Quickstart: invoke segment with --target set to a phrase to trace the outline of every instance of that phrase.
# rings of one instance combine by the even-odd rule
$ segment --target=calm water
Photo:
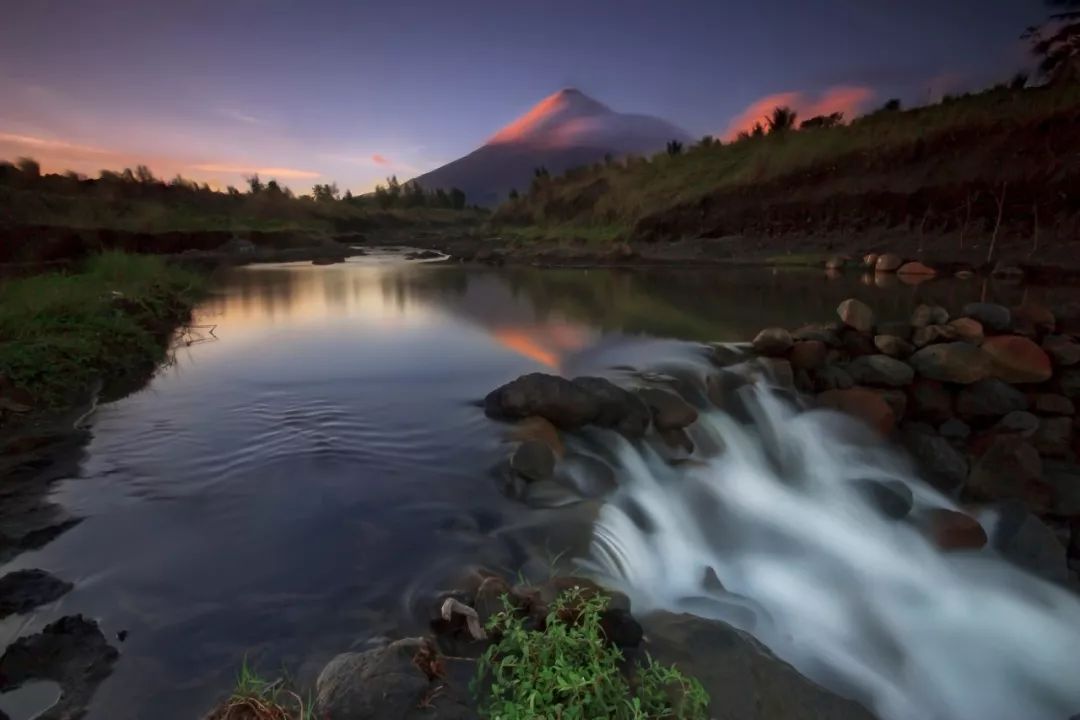
[[[328,267],[302,265],[253,266],[230,271],[196,315],[195,343],[177,348],[175,361],[140,392],[98,409],[79,476],[57,485],[55,499],[86,520],[40,551],[22,555],[6,569],[41,567],[76,583],[75,591],[31,619],[10,619],[0,627],[5,639],[76,611],[98,618],[107,634],[129,630],[115,674],[99,689],[90,717],[99,720],[196,718],[226,689],[245,654],[269,674],[282,667],[308,681],[329,657],[374,636],[417,631],[422,625],[423,600],[465,564],[480,563],[513,571],[585,548],[594,506],[535,511],[501,497],[491,469],[504,454],[504,429],[485,419],[476,404],[489,390],[527,371],[603,374],[616,366],[646,366],[671,355],[693,351],[681,341],[746,340],[763,326],[827,320],[844,297],[861,296],[887,318],[903,318],[918,301],[934,300],[953,309],[983,294],[1016,303],[1028,290],[947,280],[910,288],[895,281],[883,288],[852,275],[831,280],[819,272],[472,269],[402,260],[390,253]]]

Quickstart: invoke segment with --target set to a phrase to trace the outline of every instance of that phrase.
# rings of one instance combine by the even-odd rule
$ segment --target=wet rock
[[[766,379],[774,385],[781,388],[788,389],[794,389],[794,372],[790,362],[784,359],[763,357],[757,359],[757,364]]]
[[[825,343],[828,347],[838,347],[840,344],[839,332],[840,328],[836,326],[832,325],[810,324],[802,327],[793,332],[792,335],[794,341],[817,341]]]
[[[911,319],[911,325],[916,328],[926,327],[932,325],[943,325],[949,322],[949,315],[947,310],[941,306],[921,304],[914,309]]]
[[[1056,319],[1053,312],[1048,308],[1030,300],[1010,309],[1015,328],[1018,323],[1032,326],[1038,333],[1052,333],[1056,325]]]
[[[910,341],[912,337],[914,329],[909,323],[903,322],[885,322],[877,325],[877,332],[881,335],[894,336],[906,341]]]
[[[880,255],[876,253],[869,253],[863,256],[862,263],[864,267],[870,269],[875,269],[877,261]]]
[[[912,344],[899,337],[891,335],[879,335],[874,336],[874,342],[875,346],[882,354],[896,358],[905,358],[914,352],[915,348]]]
[[[908,406],[909,415],[914,419],[928,422],[936,425],[944,422],[953,416],[953,398],[951,393],[938,381],[919,378],[912,383],[908,390],[909,401]]]
[[[825,267],[828,270],[842,270],[846,265],[850,258],[846,256],[839,255],[837,256],[832,256],[826,260]]]
[[[336,656],[321,671],[316,684],[318,717],[322,720],[418,720],[422,718],[440,720],[470,720],[477,717],[469,708],[466,695],[443,678],[429,677],[413,659],[433,651],[429,643],[423,639],[413,638],[396,641],[387,646],[362,653],[347,653]]]
[[[862,333],[869,333],[873,330],[874,320],[874,314],[870,307],[857,299],[849,298],[841,303],[836,310],[841,321],[846,325]]]
[[[23,614],[39,606],[55,601],[71,590],[73,586],[71,583],[61,580],[44,571],[36,569],[26,569],[9,573],[0,578],[0,620],[12,614]]]
[[[528,441],[519,445],[512,455],[510,462],[511,468],[519,475],[529,481],[538,481],[550,479],[554,473],[555,459],[554,453],[546,444],[536,441]]]
[[[521,442],[532,441],[539,442],[547,446],[557,458],[564,456],[565,448],[560,436],[559,431],[554,425],[544,418],[540,417],[528,417],[515,424],[510,433],[511,439]]]
[[[1026,411],[1013,411],[1008,413],[994,426],[993,431],[1001,433],[1014,433],[1026,439],[1035,435],[1040,426],[1040,421],[1038,417]]]
[[[952,329],[956,339],[976,345],[981,345],[984,339],[984,331],[982,325],[978,321],[971,318],[958,318],[948,323],[948,327]]]
[[[907,423],[903,429],[902,440],[904,445],[915,460],[923,477],[935,487],[946,493],[953,493],[963,484],[968,475],[968,464],[966,458],[960,453],[944,438],[935,432],[931,426],[915,423]]]
[[[699,680],[710,697],[710,717],[722,720],[872,720],[873,715],[856,703],[833,694],[804,677],[788,664],[780,660],[750,635],[722,622],[702,619],[695,616],[660,612],[651,614],[644,620],[646,634],[649,639],[647,650],[658,662],[677,665],[684,673]]]
[[[1007,332],[1011,329],[1012,317],[1009,308],[996,304],[979,302],[966,304],[962,311],[962,315],[980,322],[985,331],[997,333]]]
[[[867,385],[878,385],[892,387],[900,387],[910,384],[914,379],[914,370],[905,363],[883,354],[860,356],[847,365],[847,370],[856,383]]]
[[[942,423],[938,429],[940,435],[948,440],[957,442],[965,440],[971,436],[971,427],[964,422],[956,418],[952,418]]]
[[[896,420],[894,412],[882,397],[868,388],[855,387],[848,389],[829,390],[817,396],[819,405],[851,415],[877,430],[883,435],[888,435],[893,430]]]
[[[931,277],[937,274],[934,269],[918,261],[913,261],[901,265],[897,270],[897,274],[901,276],[916,276]]]
[[[1071,399],[1080,398],[1080,368],[1070,368],[1061,372],[1057,378],[1057,384],[1063,394]]]
[[[927,346],[919,350],[911,356],[910,362],[920,375],[930,379],[961,384],[970,384],[986,378],[991,374],[992,366],[990,357],[979,348],[964,342],[952,342]]]
[[[828,348],[824,342],[816,340],[794,342],[789,357],[792,367],[797,370],[815,370],[825,365]]]
[[[1076,343],[1069,337],[1061,335],[1049,335],[1044,338],[1042,345],[1043,350],[1048,354],[1056,366],[1065,367],[1077,365],[1080,361],[1080,343]]]
[[[907,396],[903,390],[892,388],[869,388],[886,402],[892,411],[895,419],[898,422],[904,418],[906,411],[908,401]]]
[[[890,253],[886,253],[879,256],[876,261],[874,267],[875,271],[880,272],[896,272],[903,264],[903,259],[898,255]]]
[[[1028,338],[1014,335],[1002,335],[987,338],[980,348],[991,358],[994,376],[1008,383],[1039,383],[1050,379],[1053,373],[1049,356],[1038,345]]]
[[[599,414],[599,402],[596,396],[570,381],[560,377],[539,373],[532,373],[521,377],[491,392],[485,399],[485,414],[496,419],[520,419],[532,416],[543,417],[559,427],[567,429],[576,429],[593,421]]]
[[[819,370],[811,375],[814,387],[817,392],[823,392],[833,390],[844,390],[852,388],[855,384],[853,379],[847,371],[837,366],[829,365]]]
[[[47,626],[38,634],[20,638],[7,647],[0,661],[0,692],[7,692],[35,680],[50,680],[59,684],[63,690],[60,699],[45,715],[39,716],[44,720],[64,720],[82,717],[97,687],[111,672],[118,655],[117,651],[108,644],[96,623],[80,615],[64,617]]]
[[[1034,410],[1040,414],[1051,415],[1071,416],[1075,414],[1075,407],[1072,401],[1065,396],[1051,393],[1039,393],[1034,395],[1033,404]]]
[[[694,450],[694,444],[692,440],[685,430],[680,428],[670,428],[658,431],[658,435],[666,446],[671,450],[680,451],[672,457],[681,458],[691,455]]]
[[[975,277],[975,273],[970,270],[960,270],[953,274],[957,279],[966,280],[970,279]]]
[[[1043,462],[1044,468],[1043,481],[1050,488],[1051,498],[1049,514],[1060,517],[1071,518],[1080,518],[1080,466],[1074,462],[1055,459],[1048,459]],[[1073,539],[1080,551],[1080,537],[1074,527],[1073,534]]]
[[[613,429],[630,438],[641,438],[648,429],[650,418],[649,410],[637,395],[603,378],[586,376],[573,379],[573,384],[591,394],[597,400],[597,415],[591,422],[599,426]]]
[[[966,489],[973,497],[984,500],[997,500],[1014,499],[1023,500],[1028,506],[1042,511],[1048,506],[1049,493],[1042,481],[1042,463],[1038,452],[1032,444],[1016,436],[999,436],[990,446],[983,455],[976,460],[967,482]]]
[[[890,480],[863,479],[855,482],[854,489],[870,506],[874,508],[884,516],[891,519],[901,519],[905,517],[911,512],[914,501],[912,490],[902,481]]]
[[[643,388],[637,392],[652,414],[653,421],[658,429],[663,430],[684,428],[697,420],[698,414],[696,409],[679,396],[671,392],[656,388]]]
[[[777,357],[784,356],[792,349],[793,341],[791,334],[784,328],[768,328],[759,332],[752,342],[752,346],[755,352],[762,355]]]
[[[841,333],[841,349],[851,357],[879,354],[874,344],[872,335],[858,331],[852,328],[845,328]]]
[[[957,339],[958,334],[955,328],[949,325],[930,325],[914,329],[912,337],[912,342],[915,346],[920,348],[932,344],[952,341]]]
[[[977,550],[983,548],[988,542],[987,532],[978,521],[967,514],[942,508],[932,508],[921,512],[919,520],[926,534],[937,547],[945,551],[966,550]]]
[[[1020,567],[1053,582],[1065,583],[1068,578],[1066,551],[1054,532],[1021,504],[1013,502],[998,506],[999,518],[991,538],[991,545],[1010,561]]]
[[[1044,418],[1034,434],[1033,443],[1041,454],[1051,457],[1066,457],[1072,454],[1071,444],[1073,431],[1073,419],[1068,417],[1056,417],[1052,418]]]
[[[999,417],[1015,411],[1023,411],[1028,409],[1028,399],[1023,393],[1010,385],[994,377],[970,384],[960,390],[956,398],[956,409],[961,418],[970,419]]]
[[[1080,302],[1074,301],[1067,302],[1055,305],[1056,326],[1056,330],[1061,333],[1075,336],[1080,335]]]

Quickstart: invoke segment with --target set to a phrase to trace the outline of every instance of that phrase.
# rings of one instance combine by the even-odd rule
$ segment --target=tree
[[[228,196],[232,197],[236,197],[241,194],[239,190],[233,185],[228,185],[226,189]]]
[[[1039,72],[1051,82],[1073,81],[1080,80],[1080,8],[1080,0],[1045,0],[1050,7],[1064,8],[1064,11],[1052,13],[1049,18],[1040,25],[1029,27],[1021,37],[1030,41],[1032,53],[1039,59]]]
[[[281,188],[276,180],[277,179],[272,179],[266,183],[266,192],[271,195],[278,196],[282,195],[283,193]]]
[[[261,193],[265,188],[257,173],[245,178],[249,188],[249,193],[253,195]]]
[[[466,202],[466,196],[465,192],[458,188],[451,188],[449,195],[451,203],[451,207],[456,210],[464,209]]]
[[[353,194],[352,194],[350,189],[347,189],[344,195],[343,199],[346,201],[352,201],[353,199]]]
[[[19,157],[16,161],[16,166],[24,176],[32,178],[39,178],[41,174],[40,164],[32,158],[28,157]]]
[[[666,151],[669,156],[673,156],[680,155],[683,149],[683,144],[676,140],[672,140],[667,143],[666,147]]]
[[[520,196],[516,188],[511,188],[508,195],[509,200],[514,201],[518,200]]]
[[[902,106],[900,99],[896,98],[891,98],[882,106],[881,110],[888,112],[892,112],[901,111]]]
[[[750,137],[763,137],[766,133],[764,125],[760,122],[755,122],[749,134]]]
[[[155,183],[156,179],[150,169],[145,165],[138,165],[135,172],[135,179],[141,184],[147,185]]]
[[[819,115],[803,121],[800,125],[800,129],[825,128],[831,128],[840,125],[843,121],[844,113],[840,112],[835,112],[828,115]]]
[[[787,106],[775,107],[770,116],[765,118],[769,135],[782,133],[794,128],[796,123],[797,115],[796,111]]]

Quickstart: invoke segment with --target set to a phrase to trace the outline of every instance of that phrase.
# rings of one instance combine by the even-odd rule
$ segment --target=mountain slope
[[[499,131],[476,151],[414,179],[426,189],[458,187],[465,192],[469,203],[489,206],[499,203],[513,187],[523,191],[528,188],[535,168],[544,166],[555,176],[571,168],[601,161],[605,155],[644,154],[656,152],[672,140],[685,141],[689,138],[683,130],[661,119],[649,116],[619,113],[575,89],[564,89],[544,99],[529,111]]]

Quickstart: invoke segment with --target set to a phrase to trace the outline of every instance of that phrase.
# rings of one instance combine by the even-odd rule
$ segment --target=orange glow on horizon
[[[567,324],[553,324],[534,327],[506,327],[492,329],[492,335],[499,344],[550,369],[557,370],[561,368],[564,354],[582,349],[589,343],[589,332],[584,328]]]
[[[871,88],[864,86],[838,86],[829,89],[816,98],[797,91],[778,93],[766,96],[754,102],[730,123],[724,135],[726,139],[734,139],[741,131],[750,131],[756,122],[764,122],[763,118],[771,114],[774,108],[784,106],[790,107],[798,112],[799,120],[805,120],[818,115],[826,115],[836,112],[843,112],[845,122],[849,122],[856,114],[863,110],[876,93]]]

